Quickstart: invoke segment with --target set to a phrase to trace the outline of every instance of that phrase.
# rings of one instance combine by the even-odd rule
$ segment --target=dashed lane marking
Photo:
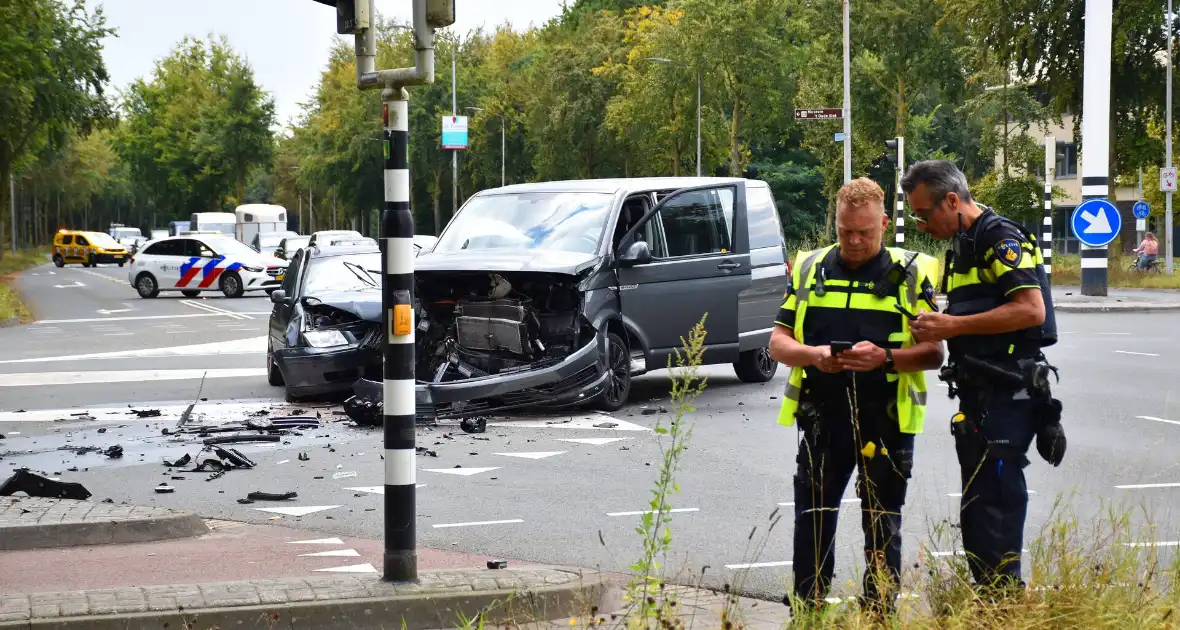
[[[1125,546],[1132,547],[1171,547],[1180,546],[1180,541],[1160,541],[1156,542],[1130,543],[1124,543]]]
[[[345,543],[339,538],[320,538],[322,539],[317,539],[298,541],[288,541],[288,544],[298,544],[333,545],[331,544],[340,545]]]
[[[181,300],[180,303],[196,309],[222,314],[238,320],[247,319],[254,319],[246,314],[212,306],[204,303],[192,300]]]
[[[735,570],[759,568],[764,568],[788,566],[793,565],[793,561],[773,561],[771,562],[763,562],[740,564],[725,565],[725,569]]]
[[[250,354],[260,355],[265,353],[267,345],[267,335],[229,341],[179,346],[72,355],[21,359],[1,360],[0,364],[54,362],[88,359],[158,358],[169,357]]]
[[[441,524],[433,524],[432,528],[451,528],[456,527],[479,526],[503,524],[509,524],[524,523],[523,519],[509,519],[505,520],[482,521],[474,522],[455,523]]]
[[[621,512],[607,513],[607,516],[613,517],[626,516],[632,516],[650,514],[654,514],[656,510],[643,510],[641,511],[633,511]],[[675,513],[698,512],[700,508],[674,508],[672,509],[664,510],[663,513]]]
[[[424,469],[424,471],[465,476],[471,476],[498,469],[500,467],[485,467],[481,468],[463,468],[441,469]]]
[[[377,569],[370,563],[366,563],[362,564],[352,565],[347,566],[319,569],[314,570],[318,572],[355,573],[378,573]]]
[[[205,378],[244,378],[265,376],[267,372],[265,368],[225,368],[223,369],[191,369],[115,371],[63,372],[44,372],[4,374],[0,382],[0,387],[14,387],[56,385],[70,385],[161,381],[166,380],[193,380]]]
[[[598,446],[608,444],[617,441],[633,439],[628,437],[613,437],[609,438],[562,438],[557,441],[562,441],[592,445]]]
[[[1154,353],[1148,353],[1129,351],[1116,350],[1115,353],[1140,356],[1146,356],[1157,357],[1161,355]]]
[[[329,505],[325,506],[297,506],[269,508],[254,508],[255,510],[289,516],[304,516],[318,512],[341,507],[340,505]]]
[[[1136,416],[1136,418],[1141,419],[1148,420],[1165,423],[1176,425],[1180,425],[1180,421],[1176,421],[1152,416]]]
[[[948,493],[947,496],[954,498],[959,498],[963,497],[962,492],[956,492],[954,493]],[[1033,490],[1029,490],[1026,492],[1030,495],[1034,495],[1037,494],[1037,491]]]
[[[361,554],[354,549],[340,549],[336,550],[333,550],[318,552],[299,554],[300,557],[359,557]]]
[[[1147,484],[1137,484],[1119,485],[1113,486],[1117,489],[1142,489],[1163,488],[1180,487],[1180,483],[1149,483]]]
[[[218,313],[196,313],[192,314],[156,315],[114,317],[44,320],[33,322],[32,326],[39,326],[49,324],[62,324],[85,323],[116,321],[161,320],[166,320],[186,318],[198,318],[224,316],[224,314]]]
[[[840,503],[859,503],[861,499],[857,498],[845,498],[841,499]],[[791,507],[795,505],[795,502],[781,502],[781,503],[776,504],[780,506]]]
[[[494,453],[495,455],[504,456],[523,458],[537,460],[567,453],[569,451],[557,451],[553,452],[532,452],[502,453]]]

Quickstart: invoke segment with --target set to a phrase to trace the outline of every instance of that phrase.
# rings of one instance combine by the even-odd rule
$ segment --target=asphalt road
[[[0,332],[0,434],[0,471],[25,465],[86,486],[99,498],[185,508],[209,517],[309,528],[351,536],[382,537],[380,432],[343,423],[336,407],[302,405],[303,415],[320,415],[326,426],[287,437],[279,444],[241,447],[259,466],[205,482],[206,474],[169,471],[160,460],[200,451],[197,441],[160,435],[199,393],[198,420],[211,423],[237,419],[262,408],[275,415],[298,411],[282,403],[282,391],[268,386],[262,372],[267,298],[138,299],[118,267],[54,269],[48,265],[25,275],[20,283],[40,322]],[[422,546],[537,562],[592,566],[623,572],[642,552],[636,528],[648,507],[661,459],[659,436],[652,430],[667,414],[644,415],[642,407],[669,407],[666,371],[637,378],[631,406],[609,418],[601,414],[515,417],[492,424],[483,435],[466,435],[453,426],[419,429],[419,444],[438,454],[419,456],[418,539]],[[1180,437],[1180,413],[1174,393],[1180,349],[1172,314],[1057,314],[1063,340],[1047,354],[1062,371],[1056,395],[1065,402],[1069,448],[1065,463],[1055,470],[1030,451],[1028,543],[1053,516],[1076,518],[1088,534],[1111,506],[1134,511],[1134,523],[1155,525],[1144,539],[1166,552],[1180,542],[1180,523],[1171,512],[1180,506],[1180,462],[1172,446]],[[741,384],[728,366],[704,368],[709,384],[685,424],[693,431],[676,476],[681,492],[671,496],[673,548],[663,565],[685,579],[707,565],[706,584],[732,583],[745,594],[777,599],[790,582],[791,508],[796,432],[774,424],[786,370],[765,386]],[[915,575],[919,546],[945,554],[955,553],[959,474],[947,423],[955,408],[933,376],[926,432],[920,438],[904,521],[906,570]],[[863,565],[860,519],[854,508],[841,518],[836,568],[841,592],[852,593]],[[56,450],[62,446],[117,444],[126,448],[122,459]],[[289,502],[240,504],[236,500],[255,490],[299,493]],[[127,407],[162,409],[162,417],[138,419]],[[783,520],[768,534],[767,519],[777,507]],[[171,495],[153,492],[163,480],[177,487]]]

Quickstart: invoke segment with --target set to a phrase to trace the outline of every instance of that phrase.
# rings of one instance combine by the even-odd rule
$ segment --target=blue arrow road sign
[[[1071,228],[1074,235],[1081,243],[1090,247],[1102,247],[1113,241],[1121,229],[1121,216],[1115,206],[1106,199],[1091,199],[1085,201],[1076,207],[1071,218]]]
[[[1136,219],[1144,219],[1148,218],[1150,211],[1149,203],[1142,201],[1137,201],[1133,207],[1133,212]]]

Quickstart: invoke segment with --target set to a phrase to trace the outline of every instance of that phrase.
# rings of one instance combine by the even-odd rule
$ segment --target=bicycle
[[[1131,272],[1158,273],[1162,272],[1162,266],[1160,261],[1158,258],[1149,263],[1146,269],[1139,269],[1138,259],[1133,259],[1126,269]]]

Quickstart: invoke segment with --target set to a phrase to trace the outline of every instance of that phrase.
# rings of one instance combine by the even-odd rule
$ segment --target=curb
[[[203,519],[194,514],[181,512],[157,517],[121,519],[116,517],[101,520],[55,523],[21,524],[0,526],[0,551],[14,551],[36,549],[148,542],[203,536],[211,531]]]
[[[363,596],[351,597],[317,593],[315,601],[220,606],[203,609],[172,606],[165,610],[71,616],[50,616],[0,621],[0,628],[21,628],[43,630],[155,630],[168,627],[189,628],[266,628],[281,627],[329,629],[387,630],[391,628],[418,629],[454,628],[465,619],[474,620],[482,615],[483,622],[476,627],[514,626],[525,620],[542,621],[591,615],[591,611],[617,610],[622,608],[622,589],[611,579],[596,571],[564,567],[543,567],[550,571],[575,574],[574,578],[565,584],[530,587],[519,590],[497,587],[484,591],[455,589],[449,592],[414,594],[392,594],[413,585],[383,585],[376,577],[354,578],[353,588]],[[371,596],[365,586],[387,589],[391,595]],[[511,571],[488,571],[488,582],[496,586],[495,575],[503,575]],[[462,570],[434,572],[442,578]],[[235,583],[199,585],[212,588],[230,586]]]

